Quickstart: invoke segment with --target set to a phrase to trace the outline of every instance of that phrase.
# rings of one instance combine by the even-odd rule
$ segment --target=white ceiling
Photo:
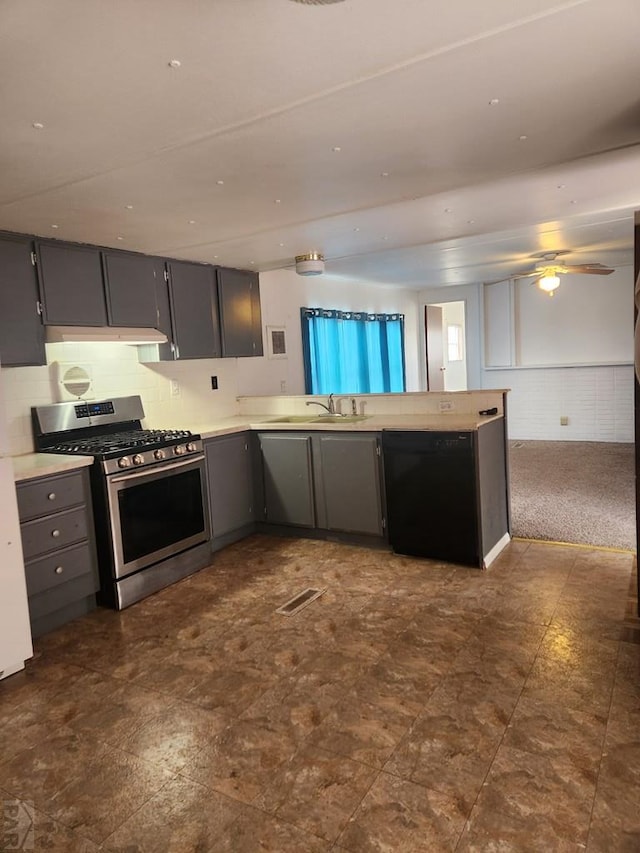
[[[328,275],[418,288],[494,279],[530,267],[533,252],[570,249],[566,262],[632,263],[632,211],[640,206],[640,4],[634,0],[360,0],[306,6],[286,0],[4,0],[0,5],[0,99],[1,113],[0,228],[254,269],[272,269],[290,264],[295,254],[316,250],[326,254]]]

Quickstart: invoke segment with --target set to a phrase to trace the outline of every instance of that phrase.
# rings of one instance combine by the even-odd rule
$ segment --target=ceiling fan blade
[[[541,273],[539,270],[533,270],[522,273],[516,273],[509,275],[497,280],[486,281],[482,283],[489,285],[493,284],[535,276],[539,277]]]
[[[609,275],[615,271],[611,268],[606,267],[600,264],[589,264],[585,265],[574,265],[566,267],[566,272],[584,274]]]

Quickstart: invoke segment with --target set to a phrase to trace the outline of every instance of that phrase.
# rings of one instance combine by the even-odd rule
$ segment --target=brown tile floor
[[[218,554],[210,568],[120,614],[102,609],[42,639],[26,671],[0,683],[0,798],[3,802],[0,849],[16,849],[11,833],[19,802],[25,802],[36,826],[31,849],[61,853],[153,853],[369,851],[592,851],[640,851],[640,654],[636,614],[627,602],[635,571],[632,555],[514,541],[487,573],[331,543],[255,536]],[[327,586],[326,594],[295,617],[275,615],[275,608],[308,585]]]

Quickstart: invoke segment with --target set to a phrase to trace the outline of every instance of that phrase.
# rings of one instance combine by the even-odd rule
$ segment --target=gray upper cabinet
[[[156,259],[149,256],[112,251],[103,251],[104,278],[109,325],[123,327],[157,328],[158,322],[158,315],[156,303]]]
[[[313,437],[314,461],[316,469],[318,527],[331,530],[382,536],[383,530],[380,442],[377,434],[340,435],[336,433],[325,433]]]
[[[208,479],[212,536],[214,540],[251,525],[254,521],[251,455],[248,433],[239,433],[210,440],[205,443]]]
[[[32,261],[32,242],[25,238],[0,238],[0,363],[4,366],[39,365],[45,364],[44,331],[38,308],[39,297],[36,271]]]
[[[262,461],[262,469],[265,509],[265,519],[268,523],[311,527],[315,527],[315,511],[311,454],[311,437],[307,434],[287,434],[261,433],[259,438]]]
[[[218,295],[220,315],[222,346],[222,356],[229,357],[259,356],[263,354],[260,299],[258,275],[248,271],[218,267],[217,272]]]
[[[38,272],[43,300],[43,317],[45,325],[107,326],[107,313],[105,301],[100,250],[96,247],[37,241]]]
[[[173,341],[175,348],[175,357],[181,359],[217,358],[221,355],[220,332],[216,293],[215,270],[209,266],[171,260],[168,264],[169,274],[169,286],[173,331]]]

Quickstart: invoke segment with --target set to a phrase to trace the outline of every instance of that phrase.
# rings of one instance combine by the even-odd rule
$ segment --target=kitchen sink
[[[312,422],[319,423],[334,423],[338,424],[345,423],[353,423],[365,420],[369,416],[363,415],[341,416],[343,415],[329,415],[325,416],[318,416],[312,419]]]
[[[370,416],[364,415],[355,415],[351,416],[333,415],[303,416],[294,416],[288,416],[276,417],[263,422],[276,424],[283,423],[300,424],[307,423],[311,424],[318,423],[332,423],[341,424],[354,423],[364,420]]]

